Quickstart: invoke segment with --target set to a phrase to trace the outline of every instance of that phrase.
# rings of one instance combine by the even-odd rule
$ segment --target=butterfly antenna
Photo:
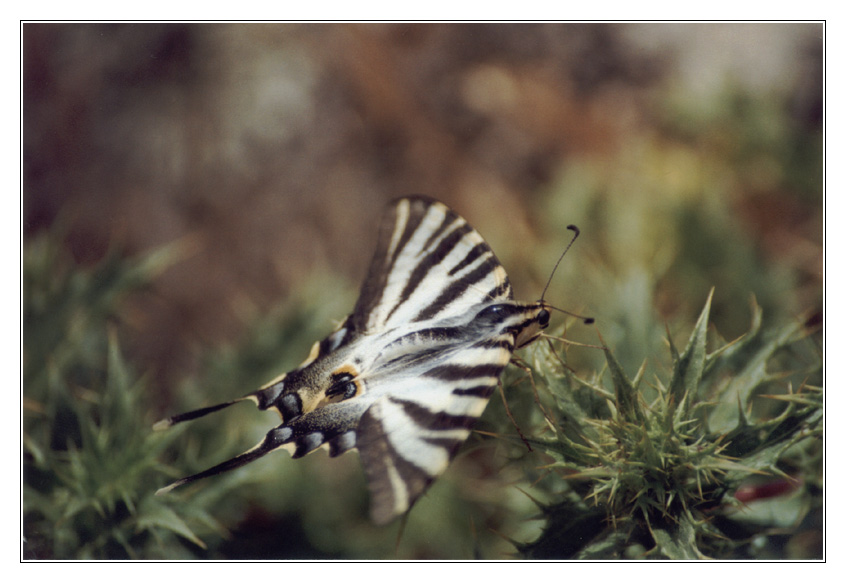
[[[558,267],[568,251],[580,234],[579,228],[575,225],[572,224],[567,226],[567,229],[573,231],[574,234],[571,240],[557,261],[544,288],[540,299],[543,300]]]
[[[567,226],[567,229],[573,231],[573,237],[558,259],[542,292],[540,301],[544,301],[543,300],[557,269],[564,257],[580,234],[580,229],[575,225],[572,224]],[[585,317],[550,305],[549,307],[558,311],[582,320],[584,324],[593,324],[595,320],[591,317]]]
[[[556,307],[548,304],[549,308],[582,320],[584,324],[593,324],[596,320],[592,317],[587,317],[565,310]]]

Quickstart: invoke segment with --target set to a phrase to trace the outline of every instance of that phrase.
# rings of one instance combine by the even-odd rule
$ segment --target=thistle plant
[[[796,321],[770,333],[763,331],[761,310],[755,305],[751,328],[745,336],[707,351],[710,296],[683,351],[679,352],[668,337],[673,370],[667,382],[659,378],[649,383],[643,378],[645,366],[630,380],[608,347],[604,347],[608,367],[594,378],[582,379],[571,373],[547,346],[534,352],[533,373],[538,383],[548,389],[552,401],[544,407],[545,435],[527,441],[553,460],[545,469],[559,478],[547,504],[538,502],[546,526],[535,541],[517,546],[526,558],[653,558],[682,559],[754,557],[778,521],[760,522],[742,503],[755,497],[740,487],[756,479],[785,486],[801,503],[802,511],[793,518],[797,523],[820,499],[822,411],[822,389],[809,383],[818,380],[822,362],[804,324]]]

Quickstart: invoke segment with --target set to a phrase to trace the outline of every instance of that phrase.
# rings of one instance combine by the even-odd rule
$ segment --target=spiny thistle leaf
[[[697,529],[687,516],[682,515],[677,524],[667,528],[652,528],[650,532],[656,544],[652,552],[662,558],[677,560],[687,560],[708,558],[699,551],[696,541],[696,535]]]
[[[611,377],[611,381],[614,388],[615,404],[617,411],[625,421],[640,424],[643,422],[643,412],[640,404],[638,400],[640,396],[636,385],[631,381],[627,377],[611,351],[605,346],[605,355]]]
[[[144,530],[158,528],[170,531],[190,541],[202,549],[206,549],[206,545],[174,511],[154,498],[147,498],[139,513],[136,521],[138,529]]]
[[[691,405],[691,401],[698,396],[699,384],[704,367],[706,355],[706,337],[708,321],[713,293],[713,288],[708,296],[706,303],[697,321],[686,348],[679,356],[673,348],[673,372],[669,386],[670,406],[667,412],[675,417],[676,423],[680,419],[684,419]]]

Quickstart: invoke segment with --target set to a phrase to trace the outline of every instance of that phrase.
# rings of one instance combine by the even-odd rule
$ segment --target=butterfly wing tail
[[[198,409],[166,418],[159,421],[152,426],[155,431],[165,430],[176,424],[202,417],[228,407],[239,402],[248,400],[254,402],[261,411],[271,407],[277,407],[276,402],[278,396],[282,393],[284,385],[283,376],[265,388],[254,392],[234,400]],[[280,409],[280,415],[283,413]]]
[[[160,420],[153,425],[153,429],[156,431],[166,430],[175,424],[199,418],[230,406],[244,399],[235,400],[199,409],[176,415]]]
[[[208,477],[238,468],[258,459],[271,452],[283,447],[293,439],[293,431],[288,427],[281,426],[270,431],[261,442],[251,449],[233,458],[206,470],[176,481],[158,490],[155,495],[161,495],[183,485]]]

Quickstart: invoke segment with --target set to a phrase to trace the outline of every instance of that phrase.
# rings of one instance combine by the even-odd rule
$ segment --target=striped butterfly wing
[[[357,447],[371,490],[371,516],[376,523],[385,523],[408,510],[438,475],[442,474],[484,409],[513,350],[532,341],[548,323],[549,315],[542,302],[523,304],[514,301],[506,273],[483,238],[446,205],[421,197],[399,199],[390,205],[380,228],[376,252],[353,313],[329,337],[317,343],[303,365],[239,400],[173,417],[157,424],[157,429],[203,415],[245,399],[253,400],[262,409],[275,408],[284,422],[269,432],[262,442],[243,454],[210,469],[175,482],[161,491],[244,465],[278,448],[288,449],[297,458],[325,445],[333,456]]]
[[[362,333],[378,332],[400,325],[460,315],[484,303],[512,299],[513,293],[505,271],[484,239],[462,218],[443,204],[423,197],[401,198],[390,205],[381,224],[377,248],[352,316],[353,326]]]

